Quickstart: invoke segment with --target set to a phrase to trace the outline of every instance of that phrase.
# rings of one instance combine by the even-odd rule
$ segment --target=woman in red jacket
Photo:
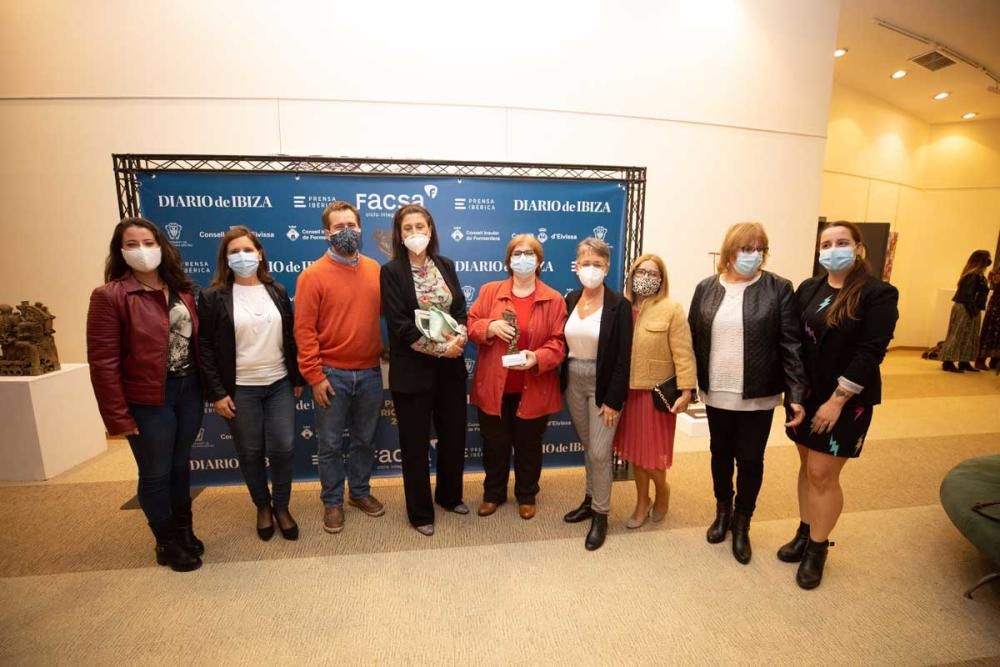
[[[480,430],[484,445],[483,462],[485,473],[483,501],[478,510],[480,516],[489,516],[506,500],[512,448],[514,453],[515,491],[521,519],[531,519],[535,514],[535,502],[542,465],[541,441],[549,416],[562,408],[558,368],[565,355],[563,332],[567,308],[561,295],[538,279],[544,257],[541,245],[532,235],[514,236],[507,246],[506,261],[510,278],[485,284],[468,315],[469,338],[478,345],[478,358],[469,402],[478,407]],[[505,368],[502,360],[514,339],[526,358],[523,363]]]
[[[197,317],[193,285],[184,272],[178,252],[155,224],[140,217],[123,219],[114,229],[105,268],[105,284],[92,292],[87,322],[88,361],[97,402],[108,433],[127,437],[138,467],[138,499],[155,537],[157,562],[179,572],[200,568],[204,546],[192,531],[190,485],[190,450],[202,423],[203,406],[197,369]]]

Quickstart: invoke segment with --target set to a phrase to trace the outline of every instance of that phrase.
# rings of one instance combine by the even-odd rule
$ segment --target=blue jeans
[[[167,378],[165,388],[165,402],[161,405],[129,404],[129,409],[138,426],[139,434],[127,437],[137,464],[139,477],[137,493],[140,506],[151,524],[190,514],[190,454],[192,445],[201,427],[204,409],[197,373],[188,376]]]
[[[370,495],[370,478],[374,463],[374,449],[373,442],[383,398],[382,376],[380,368],[353,370],[324,367],[324,372],[336,395],[330,397],[331,405],[326,408],[315,406],[318,443],[318,460],[322,502],[326,508],[343,505],[345,477],[348,481],[350,497],[357,499]],[[345,465],[345,428],[349,428],[349,446]]]
[[[273,505],[275,510],[283,511],[288,509],[292,483],[295,418],[295,400],[290,380],[286,377],[270,385],[262,386],[237,386],[233,398],[236,408],[234,418],[227,421],[240,463],[240,467],[254,504],[259,508]],[[268,475],[265,455],[269,464],[274,496],[268,489]]]

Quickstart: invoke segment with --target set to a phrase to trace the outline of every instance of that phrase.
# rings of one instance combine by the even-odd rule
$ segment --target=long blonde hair
[[[654,303],[668,296],[669,292],[669,284],[667,272],[664,261],[656,254],[648,253],[642,255],[635,260],[631,266],[626,277],[624,289],[624,295],[628,301],[634,303],[634,294],[632,288],[632,283],[635,272],[639,266],[647,260],[652,261],[657,265],[662,277],[660,287],[656,294],[647,297],[647,302]]]

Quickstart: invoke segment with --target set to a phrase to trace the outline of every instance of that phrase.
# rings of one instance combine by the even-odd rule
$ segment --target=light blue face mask
[[[753,276],[759,269],[763,262],[763,253],[759,251],[750,252],[738,251],[736,260],[733,266],[735,271],[743,276]]]
[[[820,251],[819,256],[819,263],[831,273],[840,273],[846,271],[856,262],[855,247],[835,247]]]
[[[510,267],[513,272],[520,276],[525,276],[533,274],[537,266],[537,258],[533,255],[518,255],[512,257],[510,261]]]
[[[257,252],[240,252],[228,255],[227,260],[228,266],[240,277],[247,278],[255,274],[260,262]]]

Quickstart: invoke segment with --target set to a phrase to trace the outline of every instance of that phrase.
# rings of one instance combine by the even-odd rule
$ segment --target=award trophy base
[[[502,365],[504,368],[508,368],[525,364],[527,360],[526,353],[522,351],[517,353],[502,355]]]

